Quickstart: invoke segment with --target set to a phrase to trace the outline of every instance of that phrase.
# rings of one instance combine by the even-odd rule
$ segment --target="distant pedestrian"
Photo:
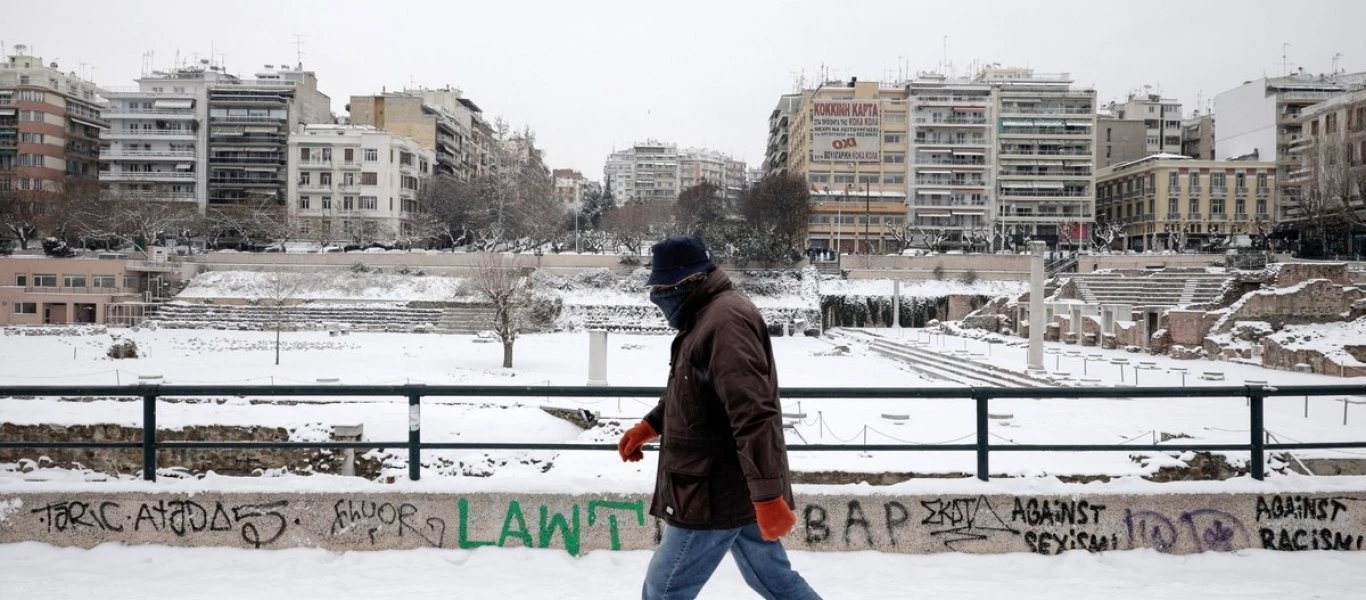
[[[648,567],[642,593],[642,600],[674,600],[695,598],[728,551],[735,560],[747,584],[768,600],[820,599],[790,564],[780,540],[796,523],[781,415],[776,368],[767,326],[755,307],[710,260],[701,238],[676,235],[653,245],[649,297],[678,332],[671,346],[670,371],[665,394],[644,419],[626,432],[618,443],[623,461],[641,461],[643,445],[658,437],[662,441],[650,514],[666,522],[661,542]]]

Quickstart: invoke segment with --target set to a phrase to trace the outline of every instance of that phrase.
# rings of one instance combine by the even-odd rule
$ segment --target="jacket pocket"
[[[713,457],[709,452],[687,448],[674,447],[663,452],[661,458],[661,466],[667,481],[663,491],[666,515],[684,524],[703,524],[712,518],[710,475]]]

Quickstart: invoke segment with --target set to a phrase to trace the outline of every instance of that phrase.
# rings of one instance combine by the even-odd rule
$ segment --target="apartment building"
[[[1131,93],[1124,102],[1111,102],[1104,109],[1117,120],[1142,122],[1144,131],[1145,156],[1160,154],[1179,154],[1181,150],[1183,105],[1175,99],[1162,98],[1160,94],[1145,94]]]
[[[681,191],[679,165],[680,155],[676,145],[655,140],[647,140],[620,151],[614,152],[608,156],[604,166],[604,182],[618,206],[634,200],[649,202],[673,202]]]
[[[369,126],[343,125],[308,125],[300,128],[289,138],[288,207],[290,218],[299,236],[325,244],[341,242],[363,245],[401,241],[414,235],[412,224],[420,208],[420,192],[426,179],[432,175],[435,163],[435,152],[410,139]]]
[[[1197,111],[1192,117],[1183,121],[1182,148],[1180,154],[1201,160],[1215,160],[1215,119],[1213,114],[1201,114]]]
[[[1098,221],[1123,224],[1123,234],[1117,244],[1134,251],[1194,249],[1225,237],[1269,233],[1278,202],[1276,186],[1276,163],[1268,161],[1211,161],[1173,155],[1157,155],[1136,161],[1103,168],[1096,173],[1096,209]]]
[[[479,106],[456,89],[446,87],[438,89],[417,88],[368,96],[352,96],[348,105],[351,124],[372,126],[416,141],[436,154],[436,174],[451,176],[466,181],[492,172],[496,167],[493,156],[495,131],[485,119]]]
[[[30,55],[27,46],[15,45],[14,51],[0,67],[0,188],[44,192],[59,192],[67,178],[95,180],[98,176],[100,136],[109,126],[102,113],[104,107],[103,90],[73,73],[61,71],[57,62],[45,63],[41,57]]]
[[[1148,151],[1146,141],[1146,126],[1142,121],[1120,120],[1104,113],[1097,116],[1097,125],[1095,161],[1096,168],[1134,161],[1151,155]]]
[[[786,172],[788,164],[789,135],[792,116],[801,106],[802,94],[786,94],[781,96],[777,105],[769,116],[769,131],[764,163],[762,167],[763,176],[779,174]]]
[[[195,203],[202,214],[208,206],[282,206],[286,197],[287,142],[292,125],[333,122],[329,97],[319,91],[314,72],[267,65],[251,79],[241,79],[204,60],[199,65],[151,73],[137,80],[137,88],[115,89],[108,94],[111,125],[101,157],[106,165],[99,178],[114,194]]]
[[[680,152],[678,160],[679,168],[679,191],[688,189],[705,181],[716,185],[724,199],[733,204],[740,200],[745,191],[747,167],[745,162],[734,159],[728,154],[702,148],[688,148]]]
[[[807,243],[811,248],[846,253],[881,253],[892,247],[894,238],[890,230],[904,226],[906,221],[908,128],[908,104],[904,85],[854,80],[847,82],[829,82],[802,93],[800,106],[790,119],[788,171],[806,177],[812,190]]]
[[[1290,152],[1291,146],[1303,138],[1303,123],[1299,114],[1309,107],[1366,84],[1366,73],[1322,75],[1307,74],[1301,69],[1296,73],[1281,77],[1259,78],[1215,96],[1215,113],[1220,123],[1215,131],[1215,150],[1223,159],[1250,156],[1257,160],[1276,162],[1280,199],[1278,220],[1295,221],[1304,217],[1299,201],[1299,191],[1294,184],[1301,166],[1298,154]]]
[[[1303,167],[1291,173],[1293,187],[1301,193],[1328,203],[1317,210],[1350,210],[1356,218],[1338,220],[1343,235],[1326,236],[1322,254],[1366,255],[1366,228],[1350,224],[1366,222],[1366,89],[1336,95],[1331,99],[1303,109],[1299,116],[1303,136],[1289,146],[1288,150]]]
[[[577,206],[582,202],[589,183],[579,171],[571,169],[553,169],[552,176],[554,181],[555,197],[557,202],[563,206]]]

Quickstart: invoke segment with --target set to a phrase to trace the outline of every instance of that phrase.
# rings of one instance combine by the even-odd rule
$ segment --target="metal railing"
[[[655,387],[505,386],[352,385],[274,386],[250,385],[166,385],[144,384],[133,386],[0,386],[0,397],[140,397],[143,410],[141,442],[68,441],[64,442],[0,441],[0,448],[142,449],[143,478],[152,482],[157,476],[157,450],[203,448],[269,449],[406,448],[410,480],[420,480],[422,450],[616,450],[616,444],[556,443],[422,442],[421,404],[424,397],[527,397],[658,398],[665,390]],[[991,452],[1021,452],[1250,451],[1250,473],[1255,480],[1265,478],[1265,452],[1283,450],[1366,449],[1366,441],[1291,443],[1268,443],[1265,425],[1265,400],[1270,397],[1305,397],[1334,396],[1366,395],[1366,385],[1277,386],[1246,385],[1240,386],[1178,387],[1049,387],[1009,388],[967,387],[939,388],[784,388],[779,394],[786,399],[815,399],[856,398],[898,400],[949,399],[972,400],[975,405],[975,442],[958,444],[789,444],[788,451],[901,452],[974,451],[977,479],[989,480]],[[1249,436],[1247,444],[1216,443],[1128,444],[991,444],[989,403],[996,399],[1023,399],[1182,398],[1190,400],[1246,397],[1249,416]],[[159,440],[157,434],[158,401],[161,397],[188,397],[255,396],[286,396],[401,397],[407,400],[408,437],[407,441],[359,441],[295,442]]]

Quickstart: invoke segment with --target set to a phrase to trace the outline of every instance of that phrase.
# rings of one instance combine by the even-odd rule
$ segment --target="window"
[[[840,184],[850,184],[854,183],[854,175],[850,174],[837,174],[833,176],[833,183]]]
[[[883,162],[890,164],[905,164],[905,154],[901,153],[883,153]]]
[[[310,162],[311,148],[304,147],[300,149],[300,159],[305,162]]]
[[[320,172],[319,175],[319,184],[326,187],[331,186],[332,182],[332,172]]]
[[[377,173],[373,172],[361,172],[361,185],[368,186],[373,186],[378,185],[377,180]]]
[[[327,195],[321,197],[321,208],[324,210],[330,210],[332,207],[332,197]]]
[[[810,174],[810,181],[813,183],[828,183],[830,180],[830,174]]]
[[[1220,172],[1216,172],[1210,174],[1210,184],[1212,189],[1221,189],[1226,187],[1226,177],[1225,173]]]
[[[364,162],[376,162],[378,159],[378,154],[377,149],[369,148],[364,149]]]
[[[1196,172],[1191,172],[1189,175],[1189,180],[1188,184],[1192,190],[1198,190],[1200,185],[1199,174]]]
[[[345,163],[353,163],[355,159],[354,158],[354,148],[345,148],[343,154]]]
[[[343,174],[343,186],[350,186],[354,185],[355,181],[354,173],[347,172]]]
[[[19,135],[19,142],[24,143],[30,143],[39,144],[44,143],[44,135],[40,133],[33,133],[21,132]]]
[[[37,307],[36,303],[28,302],[17,302],[13,304],[15,314],[37,314]]]
[[[57,287],[57,279],[55,274],[34,274],[34,287]]]
[[[1243,173],[1237,173],[1235,176],[1235,187],[1241,189],[1246,189],[1246,175]]]
[[[1266,173],[1261,173],[1257,175],[1257,190],[1263,190],[1267,189],[1268,177]]]
[[[1199,200],[1194,198],[1190,198],[1188,205],[1188,214],[1191,218],[1195,218],[1199,213]]]
[[[902,175],[886,175],[883,182],[885,184],[905,184],[905,177]]]
[[[308,210],[310,207],[310,196],[299,196],[298,207],[301,210]]]
[[[1179,214],[1178,200],[1174,198],[1168,198],[1168,209],[1167,214],[1173,216]]]
[[[1221,197],[1216,197],[1211,199],[1210,208],[1211,213],[1217,215],[1221,215],[1225,213],[1225,200]]]
[[[344,196],[342,209],[345,211],[349,211],[354,210],[355,204],[355,196]]]
[[[884,143],[893,144],[897,144],[904,143],[904,136],[901,134],[884,134]]]
[[[138,281],[136,276],[124,276],[124,288],[130,290],[136,290],[138,287]]]
[[[15,278],[16,282],[15,285],[21,287],[27,287],[27,283],[28,279],[27,274],[21,274],[16,274]]]
[[[1241,197],[1240,197],[1235,200],[1235,214],[1242,215],[1246,215],[1246,199]]]
[[[18,154],[15,163],[20,166],[27,166],[40,167],[44,165],[44,158],[42,155],[32,154]]]
[[[1263,215],[1267,214],[1267,203],[1265,199],[1259,198],[1256,202],[1256,210],[1258,215]]]
[[[116,288],[116,277],[112,275],[96,275],[92,277],[92,287],[99,288]]]
[[[364,210],[377,210],[377,197],[373,196],[361,196],[361,208]]]
[[[22,102],[44,102],[45,100],[43,91],[38,90],[21,90],[19,93],[19,100]]]
[[[1173,190],[1179,188],[1179,174],[1176,172],[1170,172],[1169,177],[1168,186],[1170,190]]]
[[[311,172],[301,172],[299,178],[299,184],[305,186],[311,185]]]
[[[878,179],[878,175],[858,175],[858,184],[872,184],[877,183]]]
[[[65,275],[63,278],[63,287],[72,288],[81,288],[86,287],[86,279],[85,275]]]
[[[323,162],[330,162],[332,159],[332,148],[326,147],[321,149],[321,158]]]
[[[906,115],[903,113],[887,113],[886,118],[886,123],[896,124],[905,123],[906,119]]]

